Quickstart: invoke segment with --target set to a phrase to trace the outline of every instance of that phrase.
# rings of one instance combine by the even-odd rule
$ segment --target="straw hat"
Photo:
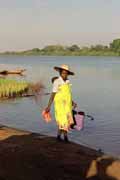
[[[56,67],[55,65],[54,69],[59,72],[59,71],[64,70],[68,71],[69,76],[70,75],[74,75],[74,72],[71,71],[68,65],[63,64],[59,67]]]

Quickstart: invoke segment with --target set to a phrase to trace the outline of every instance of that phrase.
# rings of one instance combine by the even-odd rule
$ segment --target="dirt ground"
[[[2,126],[0,128],[0,180],[120,180],[120,160],[103,154],[94,150],[88,148],[71,142],[67,144],[64,142],[57,142],[55,138],[33,133],[18,130]]]

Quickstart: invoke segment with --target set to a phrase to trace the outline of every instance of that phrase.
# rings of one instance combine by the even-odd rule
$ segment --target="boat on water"
[[[22,75],[24,71],[25,73],[26,69],[17,69],[15,70],[6,70],[0,71],[0,74],[3,75],[7,75],[11,74]]]

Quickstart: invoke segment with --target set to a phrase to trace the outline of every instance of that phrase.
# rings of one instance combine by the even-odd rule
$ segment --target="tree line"
[[[115,39],[108,45],[107,46],[99,44],[97,45],[93,45],[89,47],[82,47],[82,48],[76,44],[70,46],[54,45],[49,45],[41,49],[39,48],[32,48],[34,49],[18,52],[10,52],[8,51],[0,54],[5,54],[10,55],[8,54],[17,55],[67,55],[65,56],[70,55],[71,57],[71,55],[75,56],[74,55],[78,56],[83,55],[97,55],[102,56],[100,55],[111,56],[120,56],[120,39]]]

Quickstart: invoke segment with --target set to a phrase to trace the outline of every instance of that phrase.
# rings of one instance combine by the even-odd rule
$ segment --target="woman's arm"
[[[56,93],[52,92],[50,97],[49,100],[48,105],[45,110],[45,111],[49,112],[53,101]]]

